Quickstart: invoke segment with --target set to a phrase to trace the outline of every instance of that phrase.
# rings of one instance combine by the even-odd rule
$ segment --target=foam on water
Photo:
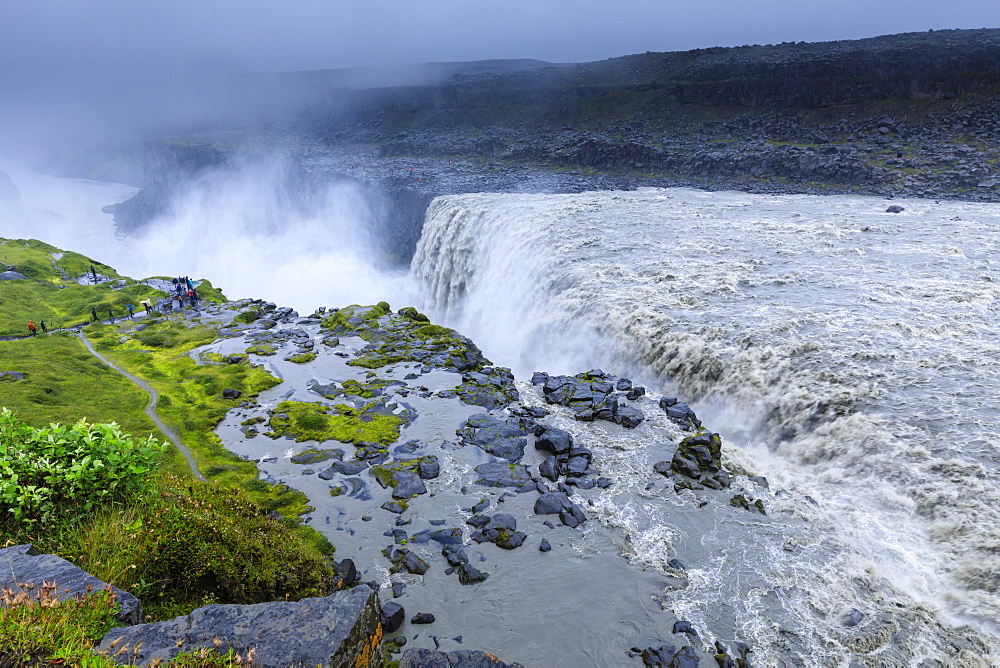
[[[886,214],[884,200],[858,197],[772,196],[675,190],[540,196],[477,194],[440,198],[432,203],[412,270],[429,294],[427,308],[477,341],[491,359],[519,371],[575,372],[598,365],[633,374],[697,401],[700,417],[726,437],[728,465],[772,478],[778,523],[741,533],[725,527],[703,539],[720,552],[689,586],[671,597],[673,608],[708,619],[727,597],[744,597],[731,614],[760,647],[775,647],[775,657],[815,657],[834,663],[864,653],[909,663],[928,657],[951,662],[1000,655],[996,619],[1000,618],[1000,505],[997,378],[1000,374],[996,266],[1000,210],[990,205],[906,201],[904,214]],[[645,499],[639,491],[628,499],[608,499],[605,520],[626,530],[639,560],[658,568],[677,546],[674,538],[657,543],[648,536],[670,536],[670,522],[652,521],[665,499]],[[847,634],[839,620],[854,606],[874,617],[864,634]]]

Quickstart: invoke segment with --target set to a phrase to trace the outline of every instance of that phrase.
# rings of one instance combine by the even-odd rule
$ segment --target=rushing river
[[[367,262],[363,216],[349,192],[331,191],[327,206],[305,219],[254,178],[209,186],[179,203],[141,239],[120,237],[102,208],[135,192],[118,184],[15,176],[21,199],[0,218],[0,236],[34,237],[105,260],[128,274],[186,274],[218,280],[231,296],[258,295],[302,310],[387,298],[396,308],[421,293],[423,310],[471,337],[496,364],[514,367],[525,402],[542,403],[526,380],[533,370],[573,374],[596,366],[690,401],[707,427],[723,433],[726,468],[769,479],[769,491],[738,474],[733,489],[764,499],[767,517],[727,507],[728,494],[677,492],[651,469],[680,435],[650,399],[645,423],[635,430],[579,423],[557,409],[550,420],[574,432],[615,486],[583,493],[590,519],[583,533],[549,531],[538,518],[523,520],[532,540],[549,535],[554,552],[541,556],[531,547],[491,557],[492,578],[478,588],[463,587],[432,568],[422,585],[407,588],[407,609],[435,610],[443,629],[463,629],[465,644],[423,635],[413,645],[485,649],[532,666],[637,665],[624,651],[670,639],[672,619],[691,620],[709,653],[714,639],[747,641],[756,665],[1000,665],[1000,452],[998,448],[1000,319],[994,310],[1000,290],[996,260],[1000,207],[911,199],[899,215],[884,212],[890,201],[859,197],[768,196],[673,189],[557,195],[477,194],[439,198],[432,203],[409,278],[381,274]],[[285,455],[262,470],[304,488],[318,508],[315,525],[329,533],[343,555],[360,559],[385,545],[384,526],[360,521],[369,501],[330,498],[327,486],[302,475]],[[474,487],[464,488],[475,451],[466,449],[444,456],[455,483],[425,501],[424,515],[463,525]],[[411,395],[422,416],[406,437],[446,441],[455,427]],[[365,576],[384,580],[376,557]],[[263,447],[233,436],[232,449]],[[669,566],[674,557],[687,564],[683,574]],[[516,503],[531,518],[529,498]],[[330,365],[330,379],[347,372]]]
[[[782,542],[753,536],[765,527],[739,535],[709,527],[700,539],[705,552],[702,567],[685,590],[673,593],[669,608],[699,622],[730,617],[764,662],[847,663],[863,655],[895,664],[918,664],[921,660],[988,665],[1000,661],[1000,448],[998,260],[1000,208],[990,205],[902,201],[903,213],[885,213],[889,201],[859,197],[771,196],[672,189],[573,195],[462,195],[433,201],[412,268],[438,318],[471,336],[495,362],[512,365],[520,375],[535,369],[571,373],[596,366],[636,375],[658,389],[691,399],[708,426],[723,433],[730,467],[769,478],[778,515],[799,520]],[[619,526],[633,541],[622,548],[646,566],[661,566],[677,548],[676,531],[659,517],[654,499],[604,503],[604,523]],[[845,636],[844,615],[854,608],[866,614],[870,628],[865,637]]]

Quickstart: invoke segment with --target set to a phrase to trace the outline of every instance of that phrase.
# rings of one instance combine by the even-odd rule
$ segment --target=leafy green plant
[[[0,508],[5,520],[22,525],[50,526],[76,520],[98,508],[121,503],[143,491],[146,481],[164,448],[162,444],[151,437],[138,440],[122,433],[117,424],[88,424],[84,419],[71,426],[53,424],[46,428],[34,428],[18,420],[10,410],[0,411]]]

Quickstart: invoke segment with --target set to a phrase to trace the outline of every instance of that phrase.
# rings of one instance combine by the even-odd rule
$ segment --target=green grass
[[[21,371],[27,375],[23,380],[0,379],[0,404],[16,413],[19,419],[35,427],[43,427],[54,422],[71,424],[84,417],[91,422],[116,422],[125,432],[142,437],[151,436],[165,440],[164,436],[143,411],[148,403],[149,395],[90,354],[76,336],[61,332],[27,339],[0,343],[0,371]]]
[[[95,308],[102,319],[107,318],[109,306],[117,318],[126,315],[126,304],[131,303],[137,308],[140,300],[149,298],[154,300],[163,297],[165,293],[127,279],[125,288],[116,291],[108,282],[92,285],[78,285],[75,277],[87,272],[92,263],[100,273],[117,278],[118,274],[111,268],[76,253],[67,253],[56,263],[65,269],[71,280],[64,280],[52,264],[54,260],[51,254],[61,252],[50,245],[32,240],[0,240],[0,261],[12,266],[29,278],[3,282],[0,286],[0,335],[27,335],[27,322],[32,319],[37,324],[43,320],[49,329],[63,328],[92,321],[91,309]]]

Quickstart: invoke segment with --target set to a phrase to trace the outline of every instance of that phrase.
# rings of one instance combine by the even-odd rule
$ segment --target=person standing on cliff
[[[94,283],[97,283],[98,279],[98,276],[95,267],[92,265],[90,265],[90,270],[93,277]]]
[[[35,323],[31,320],[29,320],[27,325],[29,332],[32,337],[36,335],[37,332]]]

